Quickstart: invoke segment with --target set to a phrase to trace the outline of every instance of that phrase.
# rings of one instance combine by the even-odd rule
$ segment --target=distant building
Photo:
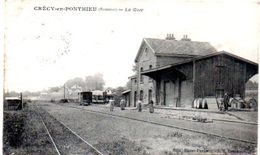
[[[135,107],[137,102],[140,98],[146,105],[151,100],[155,101],[155,105],[161,105],[177,107],[191,107],[193,100],[196,98],[212,97],[222,95],[226,92],[233,95],[236,94],[240,94],[243,98],[245,91],[245,84],[249,78],[256,74],[258,70],[258,64],[224,51],[219,52],[207,42],[202,42],[192,41],[186,35],[180,40],[176,40],[172,34],[168,34],[166,39],[157,39],[145,38],[142,42],[135,59],[136,69],[136,74],[128,78],[131,80],[130,105]]]

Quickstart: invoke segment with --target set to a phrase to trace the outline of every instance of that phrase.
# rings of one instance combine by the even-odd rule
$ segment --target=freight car
[[[86,92],[80,92],[79,95],[79,101],[80,105],[90,105],[92,102],[92,92],[90,91]]]

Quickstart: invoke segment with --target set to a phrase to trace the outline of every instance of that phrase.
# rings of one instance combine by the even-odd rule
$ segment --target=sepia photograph
[[[260,0],[252,0],[130,0],[4,0],[2,6],[4,21],[3,27],[2,58],[3,62],[2,117],[2,154],[7,155],[136,155],[213,154],[224,154],[258,154],[258,70],[260,35]]]

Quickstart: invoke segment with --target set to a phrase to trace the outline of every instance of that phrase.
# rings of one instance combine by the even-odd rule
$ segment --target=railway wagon
[[[92,102],[98,104],[105,104],[107,101],[107,93],[103,91],[98,90],[94,90],[93,92],[92,90]]]
[[[90,105],[92,102],[92,92],[90,91],[86,92],[80,92],[79,95],[79,101],[80,105]]]

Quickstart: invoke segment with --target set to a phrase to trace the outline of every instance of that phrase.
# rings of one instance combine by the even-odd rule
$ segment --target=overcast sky
[[[55,3],[52,1],[27,0],[15,1],[7,0],[6,7],[6,38],[5,47],[7,58],[6,85],[8,90],[23,91],[27,90],[34,91],[41,90],[49,87],[62,85],[69,79],[76,77],[84,77],[88,75],[92,75],[98,72],[102,73],[107,87],[115,87],[125,85],[128,79],[132,74],[132,66],[143,37],[144,38],[159,38],[164,39],[167,33],[174,33],[176,39],[179,40],[186,34],[194,41],[205,41],[210,43],[218,50],[224,50],[258,63],[259,34],[260,16],[259,11],[260,5],[256,1],[244,0],[213,0],[209,1],[199,0],[171,0],[167,1],[153,0],[128,0],[116,0],[107,2],[107,0],[87,0],[83,1],[71,0],[60,0]],[[144,10],[143,12],[135,12],[103,11],[90,12],[84,11],[67,12],[49,11],[38,11],[34,10],[34,6],[47,6],[62,7],[79,6],[88,7],[90,6],[108,8],[140,8]]]

